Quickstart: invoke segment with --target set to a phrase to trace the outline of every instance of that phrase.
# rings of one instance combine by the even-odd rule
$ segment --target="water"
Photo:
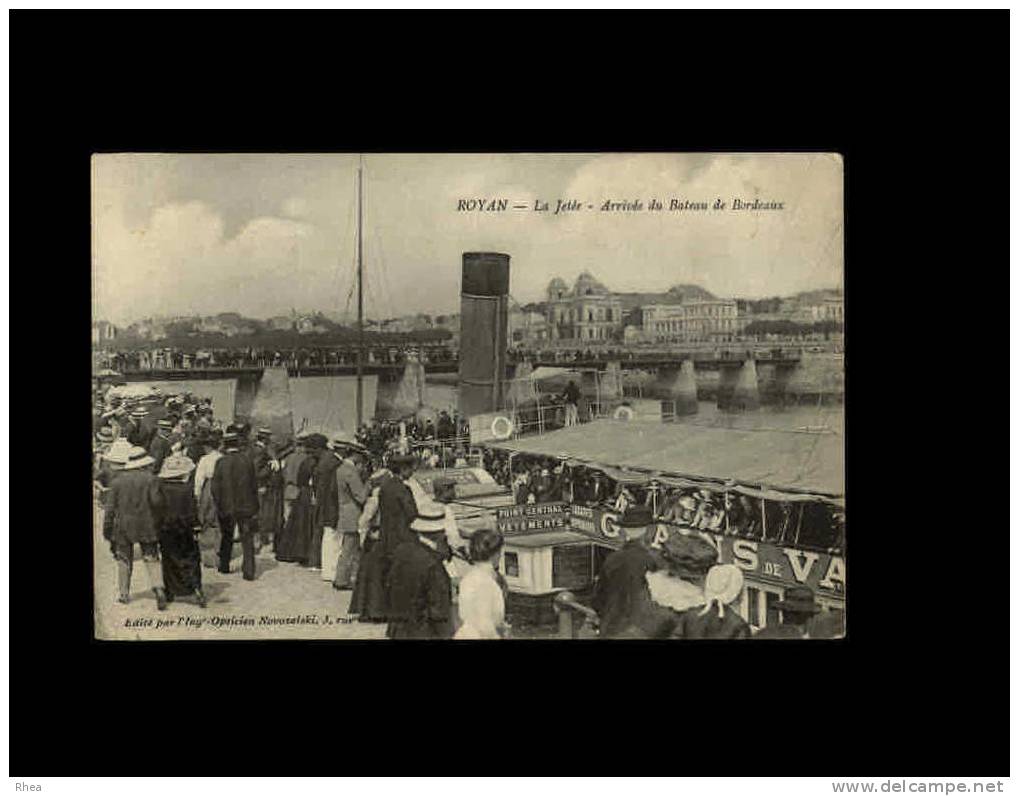
[[[713,401],[699,401],[698,414],[676,418],[676,423],[749,429],[816,430],[820,427],[842,435],[844,426],[844,411],[841,405],[803,405],[784,408],[765,405],[758,410],[742,413],[722,412]],[[355,390],[353,377],[320,376],[289,379],[295,425],[299,425],[307,417],[310,424],[352,428],[354,420]],[[228,422],[233,419],[237,389],[234,379],[167,381],[144,382],[159,387],[166,393],[189,391],[200,397],[212,397],[216,416]],[[436,412],[443,410],[452,412],[457,406],[457,386],[425,380],[425,405]],[[367,379],[364,396],[366,410],[371,411],[376,399],[375,378]]]

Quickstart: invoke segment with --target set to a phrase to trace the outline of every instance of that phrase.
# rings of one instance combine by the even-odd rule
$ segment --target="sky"
[[[677,283],[697,283],[718,296],[754,298],[841,286],[843,263],[842,160],[831,154],[579,153],[451,154],[364,154],[363,215],[366,316],[379,319],[415,312],[438,314],[458,311],[461,258],[464,251],[498,251],[511,255],[511,296],[520,304],[543,299],[547,283],[556,275],[571,283],[585,269],[615,291],[663,291]],[[93,317],[124,325],[144,317],[235,312],[258,318],[316,309],[331,315],[355,312],[357,154],[106,154],[93,157]],[[669,211],[669,199],[730,203],[734,199],[784,202],[782,211]],[[502,213],[458,211],[458,199],[509,199],[510,210]],[[646,208],[652,196],[664,203],[662,212],[603,212],[602,203],[640,200]],[[584,210],[553,215],[558,200],[578,199]],[[549,212],[511,209],[515,203],[533,208],[536,201],[549,202]]]

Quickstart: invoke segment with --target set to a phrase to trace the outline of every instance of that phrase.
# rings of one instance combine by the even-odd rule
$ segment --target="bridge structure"
[[[680,415],[697,413],[701,401],[715,401],[721,409],[752,409],[764,404],[798,403],[804,400],[841,399],[843,392],[842,355],[834,353],[814,354],[791,350],[712,352],[704,351],[678,353],[626,352],[620,358],[609,355],[565,361],[549,355],[507,365],[506,380],[520,379],[539,366],[579,371],[578,383],[582,393],[602,404],[607,398],[611,404],[634,398],[662,401],[662,414]],[[131,371],[109,379],[127,382],[164,381],[233,380],[237,387],[237,411],[243,413],[268,384],[264,374],[273,373],[273,379],[311,377],[354,377],[356,368],[346,363],[297,367],[279,368],[212,366]],[[379,400],[404,404],[424,401],[423,384],[428,376],[440,376],[444,383],[453,384],[460,365],[455,359],[432,363],[365,363],[363,373],[378,378]]]
[[[681,367],[683,362],[690,361],[697,370],[711,370],[742,367],[750,356],[724,353],[720,356],[690,353],[678,354],[658,354],[618,357],[603,355],[589,359],[561,360],[544,355],[528,361],[534,367],[547,367],[604,370],[615,368],[623,370],[657,370]],[[265,368],[258,366],[245,365],[236,367],[222,366],[199,366],[187,368],[165,368],[128,370],[122,373],[124,381],[215,379],[260,377]],[[286,367],[290,378],[317,376],[356,376],[356,366],[351,363]],[[794,352],[784,352],[780,355],[755,353],[752,358],[758,363],[784,367],[794,367],[801,361],[801,354]],[[364,363],[363,374],[391,378],[398,377],[404,373],[407,363]],[[456,359],[423,364],[428,374],[450,374],[459,372],[459,363]],[[507,367],[507,377],[513,377],[519,363],[509,363]]]

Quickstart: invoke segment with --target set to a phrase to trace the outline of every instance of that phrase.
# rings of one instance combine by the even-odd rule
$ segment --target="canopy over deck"
[[[843,439],[841,434],[711,427],[677,423],[653,425],[603,419],[543,434],[487,444],[492,448],[552,457],[565,457],[586,465],[609,466],[670,476],[712,480],[788,492],[807,493],[840,498],[844,493]]]

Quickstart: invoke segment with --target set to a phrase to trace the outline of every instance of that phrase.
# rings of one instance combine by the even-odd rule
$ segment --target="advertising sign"
[[[809,551],[776,543],[708,532],[699,532],[704,538],[712,543],[719,552],[719,563],[734,564],[745,572],[745,576],[773,582],[780,586],[807,585],[824,596],[845,598],[845,561],[843,557],[817,551]],[[570,526],[572,530],[589,535],[595,539],[613,547],[621,546],[622,540],[617,525],[618,513],[601,508],[572,505],[570,509]],[[681,532],[678,526],[659,522],[649,546],[659,549],[671,534]]]
[[[505,536],[545,532],[553,530],[567,530],[571,527],[570,505],[563,502],[525,504],[496,508],[496,528]]]

